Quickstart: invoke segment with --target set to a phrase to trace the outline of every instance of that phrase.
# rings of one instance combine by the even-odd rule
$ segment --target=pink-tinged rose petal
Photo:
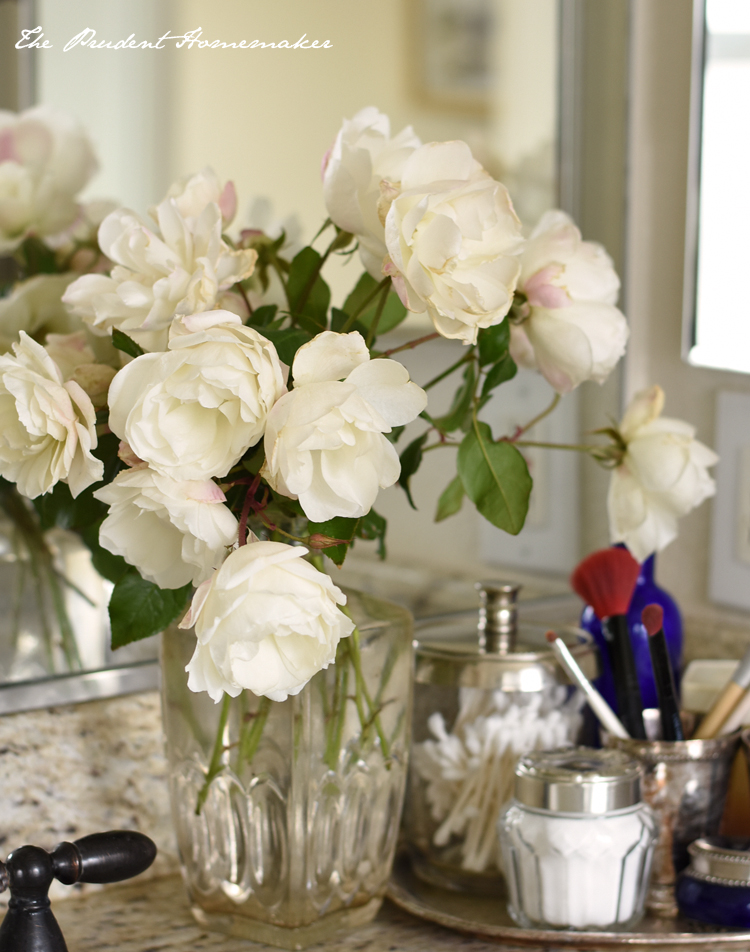
[[[236,213],[237,205],[237,198],[235,186],[232,181],[227,181],[222,192],[218,202],[224,224],[228,224],[233,220]]]
[[[119,459],[129,467],[135,469],[141,469],[146,468],[148,464],[135,454],[127,442],[120,441],[117,454]]]
[[[320,168],[321,179],[323,179],[331,157],[333,150],[333,144],[324,154],[321,161],[321,170]]]
[[[186,497],[198,502],[211,503],[222,503],[226,501],[225,495],[218,485],[212,480],[198,481],[200,480],[190,480],[182,482],[182,489]]]
[[[4,162],[8,161],[19,162],[19,157],[16,148],[14,135],[12,129],[8,128],[0,131],[0,162]]]
[[[549,282],[560,276],[564,270],[562,265],[552,264],[533,275],[525,284],[524,289],[530,305],[547,308],[558,308],[571,306],[573,302],[565,290]]]
[[[177,628],[184,629],[188,629],[194,626],[197,618],[208,596],[211,584],[211,579],[207,579],[197,587],[194,595],[187,613],[179,623]]]

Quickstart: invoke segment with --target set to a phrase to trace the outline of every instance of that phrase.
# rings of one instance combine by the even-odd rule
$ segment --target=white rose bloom
[[[40,274],[16,284],[11,293],[0,300],[0,352],[8,352],[22,330],[31,336],[42,338],[47,332],[68,333],[80,327],[80,320],[70,315],[60,299],[68,286],[77,276],[72,273],[59,274]]]
[[[345,120],[331,149],[324,159],[323,178],[324,197],[329,216],[338,227],[356,235],[359,240],[360,257],[365,268],[377,280],[382,280],[384,259],[387,254],[383,224],[378,212],[381,181],[399,182],[405,161],[421,143],[410,127],[405,127],[395,138],[390,139],[390,119],[373,107],[367,107],[359,112],[350,120]]]
[[[225,475],[247,450],[262,438],[269,410],[285,391],[286,372],[272,344],[254,329],[244,326],[237,315],[218,309],[174,320],[167,353],[140,355],[118,372],[109,389],[110,429],[129,444],[135,454],[158,471],[178,480],[204,480]]]
[[[641,562],[651,554],[662,549],[677,536],[677,520],[714,494],[716,485],[706,470],[718,461],[718,456],[710,449],[695,439],[695,428],[685,422],[660,416],[664,402],[664,394],[660,387],[656,386],[636,396],[624,415],[618,430],[627,449],[621,463],[612,473],[608,498],[611,542],[624,542],[635,558]]]
[[[0,254],[10,253],[30,234],[48,236],[60,233],[75,221],[79,210],[75,197],[91,178],[98,167],[91,143],[79,123],[66,114],[48,106],[38,106],[18,114],[0,109]]]
[[[197,586],[210,577],[226,556],[227,550],[237,540],[238,522],[225,503],[225,495],[213,481],[175,481],[148,468],[124,470],[108,485],[97,490],[94,496],[111,507],[101,526],[99,537],[102,546],[135,566],[143,577],[164,589],[180,588],[190,582]]]
[[[104,465],[90,453],[97,445],[95,411],[90,399],[75,381],[64,381],[59,369],[43,347],[21,331],[20,342],[14,345],[14,355],[0,355],[0,475],[17,484],[19,491],[31,499],[49,491],[59,481],[67,483],[74,498],[88,486],[102,478]]]
[[[380,214],[385,214],[385,240],[391,260],[383,270],[393,275],[393,283],[406,307],[415,312],[427,312],[438,332],[444,337],[462,340],[466,344],[476,343],[478,330],[499,323],[510,309],[520,268],[517,256],[522,246],[521,229],[506,188],[491,178],[472,155],[467,144],[459,141],[427,144],[413,152],[403,166],[399,191],[391,191],[384,185]]]
[[[558,393],[569,392],[585,380],[604,381],[624,352],[629,333],[625,317],[616,305],[620,284],[611,259],[601,245],[581,240],[580,231],[566,214],[560,211],[548,211],[542,218],[527,242],[521,256],[521,275],[518,287],[527,297],[526,316],[521,322],[511,324],[510,354],[519,365],[539,371]]]
[[[180,214],[192,226],[208,204],[215,203],[220,209],[224,226],[230,224],[236,214],[237,200],[234,183],[229,181],[222,187],[216,174],[210,167],[205,167],[201,172],[180,179],[169,188],[166,198],[173,200]],[[158,215],[158,207],[150,209],[150,213],[156,221]]]
[[[153,212],[159,228],[150,226],[128,209],[119,209],[106,217],[99,228],[98,238],[101,249],[115,265],[110,275],[90,274],[82,276],[69,287],[63,298],[73,312],[104,333],[115,327],[130,336],[148,351],[162,351],[166,348],[170,324],[176,315],[188,315],[214,308],[222,292],[252,273],[258,253],[251,249],[233,251],[222,239],[222,210],[218,201],[202,202],[207,198],[220,198],[205,171],[177,188],[176,195],[166,198]]]
[[[206,691],[217,703],[225,692],[234,698],[244,689],[278,702],[298,693],[317,672],[334,662],[338,643],[353,632],[354,624],[337,606],[346,604],[346,598],[330,579],[303,559],[307,549],[274,542],[252,542],[233,551],[212,578],[197,590],[188,614],[179,626],[186,629],[194,625],[197,638],[195,653],[186,669],[189,673],[188,686],[193,691]]]
[[[360,333],[338,334],[326,330],[298,350],[292,367],[294,388],[275,404],[268,417],[265,438],[266,461],[262,473],[274,490],[298,499],[307,517],[314,522],[324,522],[336,516],[359,517],[370,511],[379,490],[394,484],[400,475],[400,463],[396,450],[383,434],[411,421],[427,406],[427,394],[409,379],[408,371],[396,360],[371,358]]]

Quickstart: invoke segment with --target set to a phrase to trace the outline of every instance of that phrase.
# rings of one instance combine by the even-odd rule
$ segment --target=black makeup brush
[[[571,576],[571,585],[575,592],[591,606],[602,623],[602,630],[608,646],[616,693],[619,718],[633,739],[646,739],[642,711],[643,707],[637,673],[626,615],[632,599],[640,569],[639,564],[626,549],[610,548],[595,552],[582,561]]]
[[[649,604],[642,611],[642,622],[649,636],[648,642],[659,705],[662,730],[662,739],[668,741],[680,741],[685,740],[679,710],[679,704],[665,637],[663,629],[663,608],[657,604]]]

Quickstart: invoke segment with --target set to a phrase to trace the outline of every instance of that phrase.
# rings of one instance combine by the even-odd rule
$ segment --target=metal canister
[[[517,758],[533,750],[554,748],[579,742],[584,723],[584,699],[557,662],[541,627],[518,623],[518,585],[500,582],[479,582],[480,614],[463,613],[426,620],[417,629],[413,737],[403,832],[415,871],[423,879],[446,888],[504,894],[502,863],[496,829],[498,817],[512,795]],[[589,635],[576,628],[562,628],[557,630],[590,678],[597,677],[597,651]]]

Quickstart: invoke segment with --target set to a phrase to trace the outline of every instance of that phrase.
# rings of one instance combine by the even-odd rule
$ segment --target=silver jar
[[[522,927],[608,931],[628,929],[642,916],[656,838],[657,824],[652,809],[641,800],[642,767],[619,751],[579,747],[533,753],[521,759],[517,767],[514,798],[499,819],[499,830],[510,895],[508,910],[515,921]]]
[[[517,624],[517,586],[503,583],[479,583],[481,605],[480,614],[464,613],[430,620],[417,630],[413,736],[403,830],[415,872],[423,879],[443,887],[502,896],[504,887],[496,828],[500,812],[512,796],[515,767],[519,756],[532,750],[578,743],[583,721],[583,696],[567,679],[545,638],[545,628]],[[596,650],[587,634],[574,628],[560,633],[590,677],[597,676]]]

